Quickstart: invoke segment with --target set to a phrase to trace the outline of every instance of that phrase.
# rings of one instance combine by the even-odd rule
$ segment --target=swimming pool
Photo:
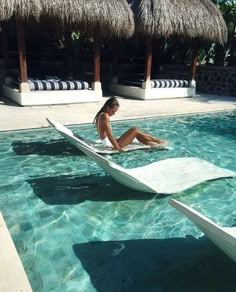
[[[5,132],[0,133],[0,171],[1,175],[0,190],[0,207],[30,281],[33,291],[79,291],[83,292],[98,291],[106,292],[117,291],[235,291],[235,279],[236,265],[217,248],[187,219],[167,203],[169,196],[158,196],[129,189],[119,184],[109,177],[91,160],[69,144],[53,129],[37,129],[27,131]],[[113,161],[125,167],[132,167],[146,164],[158,160],[172,157],[195,156],[209,161],[219,166],[236,171],[236,111],[232,112],[125,121],[115,122],[112,130],[118,135],[134,124],[157,136],[169,139],[172,147],[170,151],[143,150],[109,156]],[[204,183],[171,197],[190,205],[221,225],[232,226],[236,224],[236,179],[229,178]],[[74,131],[89,138],[97,138],[94,127],[90,124],[71,127]]]

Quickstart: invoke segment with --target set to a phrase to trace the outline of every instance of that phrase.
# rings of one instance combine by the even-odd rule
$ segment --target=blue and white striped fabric
[[[44,80],[28,79],[28,83],[30,87],[30,90],[34,91],[35,90],[78,90],[89,89],[89,85],[88,82],[84,81],[76,80],[71,81],[51,80]]]
[[[155,80],[151,80],[151,87],[154,88],[171,88],[186,87],[190,87],[190,82],[188,80],[184,80],[166,79],[153,79]]]

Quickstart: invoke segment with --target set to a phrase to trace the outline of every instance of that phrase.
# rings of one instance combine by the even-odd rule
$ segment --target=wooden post
[[[114,83],[118,83],[119,73],[119,58],[118,51],[119,45],[119,41],[120,40],[114,39],[112,43],[112,80]]]
[[[72,62],[73,64],[72,57],[72,44],[71,31],[69,27],[67,26],[65,30],[66,49],[65,54],[66,54],[65,56],[66,74],[68,79],[72,79],[73,77],[73,67]]]
[[[16,19],[17,40],[18,44],[18,50],[20,67],[21,81],[22,83],[26,83],[28,78],[27,77],[27,64],[25,52],[25,35],[23,23],[20,19]]]
[[[100,82],[100,35],[98,30],[95,34],[94,32],[94,82]]]
[[[152,39],[149,37],[147,37],[146,42],[146,52],[145,63],[145,67],[144,82],[146,82],[150,81],[151,74],[152,62]]]
[[[155,73],[154,74],[154,78],[158,78],[157,76],[159,75],[160,71],[160,63],[161,55],[160,51],[161,47],[160,39],[153,39],[152,57],[152,70],[151,74]]]
[[[197,64],[197,53],[198,51],[197,46],[195,40],[192,47],[192,54],[191,69],[191,80],[194,81],[196,80],[196,76]]]
[[[1,45],[2,43],[1,47],[3,58],[4,63],[3,64],[3,75],[5,75],[7,71],[8,67],[8,41],[7,32],[4,26],[2,26],[1,31]]]

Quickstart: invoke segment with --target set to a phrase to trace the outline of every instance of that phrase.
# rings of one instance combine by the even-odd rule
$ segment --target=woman
[[[119,108],[119,102],[115,97],[111,97],[111,98],[107,100],[103,106],[96,115],[93,122],[96,126],[99,135],[104,147],[112,147],[117,150],[121,151],[123,147],[124,147],[132,143],[135,138],[140,142],[147,145],[154,147],[158,146],[158,144],[165,142],[166,140],[154,137],[150,135],[140,131],[137,127],[132,127],[118,138],[115,138],[113,135],[110,123],[110,116],[115,115],[115,114]]]

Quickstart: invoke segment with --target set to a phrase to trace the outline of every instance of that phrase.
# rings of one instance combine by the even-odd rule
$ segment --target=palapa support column
[[[145,63],[145,67],[144,82],[142,84],[142,88],[150,88],[151,90],[151,84],[150,79],[151,75],[152,61],[152,38],[148,37],[147,36],[146,43],[146,50]]]
[[[1,38],[1,47],[3,58],[3,68],[2,73],[0,77],[0,78],[5,77],[8,69],[8,40],[6,28],[5,29],[4,24],[1,28],[0,26]]]
[[[20,92],[30,92],[30,88],[28,83],[27,80],[28,80],[27,73],[27,64],[25,50],[25,35],[23,23],[20,19],[16,19],[17,40],[18,46],[18,51],[19,57],[21,81],[20,86]]]
[[[119,56],[118,52],[119,44],[119,40],[115,39],[114,39],[112,43],[112,83],[118,84],[119,82]]]
[[[197,54],[198,50],[197,46],[196,41],[194,41],[192,47],[192,52],[191,69],[191,85],[195,90],[196,88],[196,78],[197,62]]]
[[[94,48],[93,46],[94,52],[94,80],[92,86],[93,90],[101,90],[100,73],[100,32],[98,29],[95,33],[94,31]]]
[[[65,55],[65,59],[66,71],[67,77],[69,80],[73,79],[73,67],[72,62],[73,64],[72,57],[72,44],[71,31],[69,27],[67,25],[65,31],[66,48]]]

